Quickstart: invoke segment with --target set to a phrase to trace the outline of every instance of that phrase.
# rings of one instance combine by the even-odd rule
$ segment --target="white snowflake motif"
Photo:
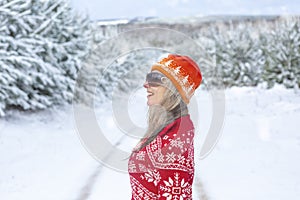
[[[181,155],[178,155],[178,159],[177,160],[180,164],[184,164],[185,160],[185,157]]]
[[[153,171],[147,170],[149,171],[145,173],[145,179],[149,182],[153,182],[153,183],[156,187],[161,179],[161,177],[159,171],[158,172],[155,168]]]
[[[175,156],[177,155],[173,152],[171,153],[167,153],[166,158],[166,160],[170,163],[175,161],[176,160]]]
[[[144,160],[145,156],[145,151],[141,151],[137,153],[136,158],[138,160]]]
[[[180,139],[180,138],[175,139],[177,140],[173,140],[170,142],[170,146],[172,147],[176,147],[182,149],[183,147],[183,143]]]
[[[180,180],[179,173],[175,173],[174,178],[173,180],[170,176],[168,180],[169,181],[163,181],[165,185],[165,186],[160,185],[160,190],[164,192],[162,195],[164,198],[165,196],[167,200],[184,200],[188,198],[189,200],[191,197],[191,192],[192,188],[191,184],[190,184],[184,180],[184,178]]]

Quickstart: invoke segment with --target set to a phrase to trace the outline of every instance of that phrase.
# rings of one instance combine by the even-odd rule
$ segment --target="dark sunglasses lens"
[[[162,80],[161,82],[162,77],[164,77],[164,76],[163,74],[151,72],[152,73],[148,73],[146,77],[146,81],[150,84],[150,83],[155,84],[153,83],[158,84],[162,84]]]

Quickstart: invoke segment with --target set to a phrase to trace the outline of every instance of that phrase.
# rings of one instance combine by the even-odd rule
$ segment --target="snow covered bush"
[[[5,110],[12,107],[27,110],[42,109],[53,105],[73,100],[72,99],[75,81],[81,60],[89,52],[89,43],[91,32],[89,28],[90,24],[87,17],[78,16],[64,0],[1,0],[0,3],[0,116],[5,114]]]

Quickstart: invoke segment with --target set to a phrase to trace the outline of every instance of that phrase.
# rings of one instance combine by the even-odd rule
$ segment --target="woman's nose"
[[[150,87],[149,86],[149,84],[146,80],[145,83],[142,85],[146,88]]]

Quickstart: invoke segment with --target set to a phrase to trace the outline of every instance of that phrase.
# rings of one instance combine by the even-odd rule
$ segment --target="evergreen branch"
[[[67,5],[63,5],[60,10],[61,11],[57,11],[51,18],[47,20],[37,29],[32,33],[35,34],[41,34],[42,31],[49,26],[50,23],[56,19],[54,18],[56,18],[61,14],[63,13],[64,9],[66,6]]]

